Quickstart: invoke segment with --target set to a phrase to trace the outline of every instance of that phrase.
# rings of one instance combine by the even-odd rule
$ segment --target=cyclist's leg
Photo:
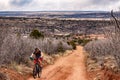
[[[37,63],[37,59],[34,59],[34,64],[33,68],[35,68],[35,64]]]
[[[42,61],[40,57],[38,60],[40,64],[41,68],[43,66],[42,63]]]
[[[41,74],[42,65],[42,61],[39,59],[38,58],[39,64],[40,65],[38,70],[39,70],[38,74],[38,78],[40,78]]]

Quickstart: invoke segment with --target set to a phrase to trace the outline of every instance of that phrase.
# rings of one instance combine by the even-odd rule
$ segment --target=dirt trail
[[[85,57],[83,53],[83,48],[81,46],[77,46],[77,50],[73,51],[72,54],[68,55],[69,56],[62,57],[57,60],[56,61],[54,65],[51,65],[43,69],[43,71],[40,79],[38,77],[36,80],[83,80],[87,80],[86,72],[85,61]],[[36,79],[33,79],[32,77],[27,80],[34,80]]]

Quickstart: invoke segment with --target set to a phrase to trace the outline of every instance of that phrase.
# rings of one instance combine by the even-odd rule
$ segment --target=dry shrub
[[[120,21],[115,18],[117,17],[114,17],[113,12],[111,12],[112,18],[113,16],[112,24],[116,25],[112,27],[115,27],[111,29],[113,30],[108,30],[110,31],[106,32],[105,31],[106,39],[102,40],[93,41],[87,44],[84,48],[89,54],[89,55],[91,58],[95,58],[100,59],[100,57],[103,64],[105,62],[103,61],[105,56],[111,55],[112,56],[115,58],[117,65],[117,66],[120,70],[120,28],[119,24],[120,26]]]
[[[9,33],[8,35],[4,37],[5,38],[0,41],[2,41],[0,54],[0,64],[13,64],[11,63],[16,62],[18,64],[26,64],[26,66],[29,60],[29,57],[33,52],[36,47],[37,47],[43,51],[45,53],[49,55],[56,54],[59,52],[62,52],[69,49],[72,49],[72,47],[70,46],[65,42],[61,40],[57,40],[53,38],[36,39],[28,38],[24,38],[24,37],[13,33]]]
[[[0,71],[0,80],[9,80],[9,79],[5,73],[1,73]]]

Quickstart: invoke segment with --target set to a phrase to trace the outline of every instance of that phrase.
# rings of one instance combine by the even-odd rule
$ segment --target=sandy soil
[[[50,65],[44,68],[42,72],[41,78],[37,78],[36,80],[84,80],[88,80],[87,77],[86,72],[85,61],[85,57],[83,53],[83,49],[80,45],[79,47],[78,45],[77,50],[73,51],[70,55],[63,57],[60,58],[56,60],[54,65]],[[31,77],[27,80],[35,80],[33,77]]]

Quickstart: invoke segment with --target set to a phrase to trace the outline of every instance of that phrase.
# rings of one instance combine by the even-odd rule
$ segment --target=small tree
[[[35,39],[44,38],[44,35],[36,29],[35,29],[30,33],[30,37],[31,37]]]
[[[84,39],[78,38],[78,44],[85,46],[88,42],[93,41],[91,39],[87,39],[83,38]]]
[[[76,43],[73,41],[75,40],[68,42],[67,41],[68,45],[71,45],[73,49],[76,49]]]

